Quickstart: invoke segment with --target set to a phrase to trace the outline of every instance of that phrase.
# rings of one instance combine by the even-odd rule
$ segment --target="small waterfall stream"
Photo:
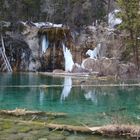
[[[116,9],[115,10],[109,13],[108,16],[108,24],[110,28],[114,28],[117,24],[118,25],[122,23],[122,19],[118,18],[117,17],[117,13],[121,12],[119,11],[121,10]]]
[[[91,50],[89,49],[86,53],[86,55],[89,55],[91,59],[95,59],[100,58],[100,53],[101,47],[101,43],[99,43],[96,45],[98,46],[93,49],[95,50]]]
[[[65,43],[62,43],[63,51],[65,62],[65,71],[67,72],[71,72],[73,67],[74,63],[71,52],[70,51],[64,44]]]
[[[49,46],[49,42],[46,36],[47,35],[43,35],[42,40],[42,54],[44,54],[48,48]]]

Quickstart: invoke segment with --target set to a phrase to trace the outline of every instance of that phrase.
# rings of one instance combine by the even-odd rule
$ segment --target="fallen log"
[[[88,127],[80,126],[67,125],[55,124],[47,124],[47,126],[46,124],[47,128],[60,130],[64,130],[76,132],[87,133],[92,133],[94,129],[95,132],[96,131],[100,129],[102,127],[96,127],[92,128],[92,130]]]
[[[140,126],[132,125],[106,125],[108,126],[104,126],[97,131],[98,132],[103,135],[112,136],[127,136],[131,137],[140,138]]]
[[[65,117],[68,115],[65,113],[57,113],[49,112],[35,111],[29,111],[25,109],[17,109],[17,108],[14,110],[0,110],[0,114],[2,115],[6,115],[19,116],[34,115],[44,115],[56,117]]]
[[[8,119],[4,119],[0,118],[1,121],[7,121],[19,123],[29,125],[37,125],[46,127],[53,130],[64,130],[72,132],[86,133],[88,134],[95,135],[95,134],[107,136],[124,136],[134,138],[138,138],[136,139],[140,138],[140,126],[134,125],[108,125],[96,127],[81,126],[77,126],[62,124],[55,124],[43,122],[33,121],[14,120]]]
[[[140,126],[124,125],[109,125],[97,127],[91,127],[85,126],[87,127],[79,126],[66,125],[54,124],[47,124],[46,126],[51,129],[64,130],[78,132],[82,133],[95,134],[110,136],[127,136],[136,138],[140,138]]]

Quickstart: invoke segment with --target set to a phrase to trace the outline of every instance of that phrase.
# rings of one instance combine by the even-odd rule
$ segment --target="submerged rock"
[[[49,140],[46,138],[40,138],[37,140]]]
[[[63,135],[57,134],[52,134],[48,136],[48,140],[66,140],[66,139]]]

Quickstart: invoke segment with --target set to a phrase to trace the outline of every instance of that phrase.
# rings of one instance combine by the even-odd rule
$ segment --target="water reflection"
[[[61,102],[66,99],[69,95],[71,91],[72,85],[72,78],[68,76],[67,78],[67,75],[64,79],[64,85],[61,95],[60,100]]]
[[[139,119],[140,113],[140,87],[122,87],[124,88],[118,87],[89,87],[84,85],[76,87],[72,87],[72,84],[76,83],[75,79],[68,77],[63,78],[65,79],[60,78],[48,77],[43,77],[35,75],[31,75],[29,76],[25,74],[21,75],[9,75],[6,80],[6,75],[0,77],[0,84],[3,85],[7,84],[11,85],[12,83],[16,84],[20,83],[20,85],[28,85],[39,84],[54,85],[52,84],[61,85],[65,85],[61,87],[53,87],[43,88],[35,87],[37,88],[31,87],[20,87],[12,88],[14,87],[9,88],[3,87],[0,88],[0,109],[7,109],[24,108],[34,110],[40,110],[54,112],[65,112],[69,114],[74,116],[74,121],[76,118],[84,123],[101,124],[105,122],[108,123],[121,122],[130,123],[134,121],[140,123]]]
[[[89,90],[91,91],[87,91],[89,92],[84,94],[86,100],[90,100],[97,105],[98,102],[96,94],[96,90],[94,89],[93,91]]]
[[[41,88],[40,88],[39,92],[40,90],[39,95],[39,102],[42,107],[43,105],[43,101],[45,97],[45,90]]]

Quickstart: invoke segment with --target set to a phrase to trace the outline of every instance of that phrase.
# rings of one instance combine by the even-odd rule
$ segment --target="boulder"
[[[116,76],[116,75],[120,77],[120,78],[135,77],[136,77],[137,72],[136,67],[133,63],[129,63],[125,64],[114,58],[109,59],[109,58],[94,59],[88,58],[83,61],[82,66],[83,68],[89,70],[91,72],[97,72],[99,73],[98,76]]]

